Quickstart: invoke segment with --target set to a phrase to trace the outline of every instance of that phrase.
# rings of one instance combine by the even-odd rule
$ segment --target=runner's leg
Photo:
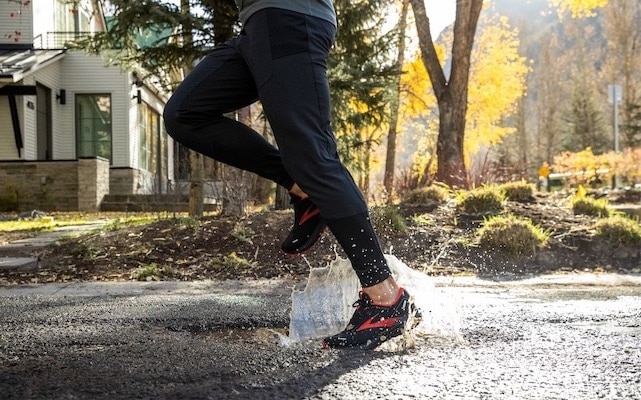
[[[290,189],[294,183],[284,168],[279,150],[274,147],[259,134],[244,124],[223,115],[249,105],[256,101],[258,97],[253,77],[237,50],[238,44],[244,39],[242,35],[216,48],[198,64],[179,86],[165,107],[164,118],[168,133],[180,143],[200,153],[229,165],[253,172]]]

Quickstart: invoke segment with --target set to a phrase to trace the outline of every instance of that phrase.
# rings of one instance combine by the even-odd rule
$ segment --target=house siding
[[[50,101],[51,105],[52,135],[52,155],[53,159],[70,159],[74,158],[74,153],[69,151],[69,145],[63,140],[64,136],[58,121],[62,120],[61,115],[66,109],[66,105],[61,105],[55,96],[60,93],[62,82],[60,76],[60,63],[53,63],[48,66],[40,70],[34,75],[33,84],[39,83],[45,86],[51,90],[51,96]],[[37,159],[37,153],[33,159]],[[35,115],[34,117],[34,125],[35,123]]]
[[[27,85],[32,85],[41,84],[51,90],[51,96],[50,100],[51,104],[52,134],[52,143],[53,159],[69,159],[74,158],[72,153],[66,153],[60,150],[64,149],[64,142],[61,140],[62,136],[59,125],[55,122],[60,119],[59,114],[61,106],[56,100],[56,94],[59,93],[60,81],[60,63],[53,63],[24,79],[23,83]],[[23,108],[22,119],[25,122],[22,124],[25,148],[24,160],[38,160],[37,147],[37,134],[24,135],[25,132],[37,132],[37,109],[29,106],[30,102],[34,107],[37,103],[36,96],[23,96],[20,97]]]
[[[8,96],[0,96],[0,160],[19,160],[24,158],[24,149],[21,150],[21,155],[19,156],[15,143],[13,127],[11,117],[9,110],[9,103]],[[23,140],[25,135],[24,127],[23,102],[20,101],[21,97],[17,97],[16,99],[19,121],[21,127]]]
[[[107,67],[106,63],[102,58],[78,52],[68,52],[66,57],[61,61],[62,84],[67,92],[67,104],[65,108],[64,116],[59,122],[65,126],[62,130],[67,142],[72,144],[75,157],[75,94],[107,93],[111,95],[112,129],[112,167],[127,167],[131,166],[128,146],[130,130],[128,109],[130,105],[130,94],[125,73],[116,67]]]
[[[24,79],[14,84],[32,86],[41,85],[47,88],[50,94],[51,142],[51,160],[38,160],[38,97],[33,95],[16,97],[23,147],[18,154],[7,96],[0,96],[0,198],[5,187],[21,191],[20,209],[38,208],[49,210],[94,210],[106,194],[149,194],[166,193],[174,171],[174,141],[167,136],[167,175],[160,181],[156,175],[139,166],[140,140],[138,105],[135,96],[140,89],[142,102],[159,114],[163,133],[162,112],[168,97],[145,85],[137,88],[132,74],[106,62],[106,54],[95,56],[80,51],[68,50],[51,62],[38,64],[36,69],[23,69]],[[25,48],[34,45],[38,49],[51,49],[50,45],[63,46],[65,36],[70,30],[70,14],[91,9],[93,3],[88,0],[79,0],[74,10],[62,8],[75,7],[70,3],[57,5],[57,0],[19,1],[0,1],[0,46],[19,51],[29,51]],[[80,94],[109,94],[111,98],[112,136],[111,162],[105,160],[79,159],[76,147],[76,97]],[[82,14],[80,32],[103,30],[101,18],[91,18]],[[63,89],[66,93],[66,104],[61,104],[57,97]]]
[[[36,111],[35,107],[36,101],[36,96],[18,96],[17,101],[22,105],[21,110],[22,108],[21,116],[22,122],[21,126],[23,135],[24,150],[23,159],[28,160],[35,160],[37,157],[37,150],[36,135],[24,134],[27,132],[36,132]],[[24,83],[30,85],[35,85],[35,81],[32,76],[24,80]]]
[[[33,42],[33,26],[32,22],[33,14],[32,6],[34,1],[2,1],[0,4],[0,45],[18,45],[31,46]]]

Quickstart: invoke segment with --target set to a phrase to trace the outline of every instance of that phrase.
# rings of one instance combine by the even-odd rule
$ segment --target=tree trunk
[[[464,162],[464,151],[463,146],[464,140],[465,114],[467,107],[462,107],[460,102],[449,99],[451,95],[448,93],[438,102],[439,110],[439,133],[437,143],[437,167],[436,180],[456,188],[466,188],[469,186],[466,168]]]
[[[197,152],[190,150],[189,154],[190,164],[190,180],[189,203],[189,216],[199,218],[203,216],[204,208],[204,156]]]
[[[426,12],[424,0],[410,0],[415,17],[419,42],[422,58],[429,75],[438,103],[440,123],[437,144],[437,174],[436,179],[453,187],[469,187],[464,158],[464,148],[465,120],[467,108],[468,88],[472,50],[476,28],[484,0],[457,0],[451,60],[451,74],[448,82],[446,78],[437,55],[431,35],[429,19]]]
[[[280,210],[284,210],[290,208],[291,198],[288,191],[283,187],[278,184],[276,188],[275,205],[275,209]]]
[[[369,198],[370,190],[370,176],[371,154],[372,150],[371,146],[368,144],[364,146],[364,151],[362,157],[363,162],[362,183],[361,190],[366,199]]]
[[[240,217],[246,215],[248,210],[248,195],[250,186],[249,173],[234,167],[225,165],[223,168],[223,203],[221,213],[226,216]],[[251,120],[249,107],[245,107],[237,111],[238,120],[245,124],[250,125]]]
[[[517,116],[518,120],[517,125],[517,132],[519,136],[519,142],[520,146],[519,153],[519,161],[518,159],[520,173],[521,177],[528,177],[528,166],[529,162],[528,157],[528,152],[529,146],[527,134],[526,121],[526,113],[525,96],[523,96],[519,99],[518,108],[518,112]]]
[[[387,198],[387,203],[391,204],[393,200],[396,145],[397,137],[399,105],[399,100],[401,88],[401,75],[404,62],[405,42],[405,38],[407,22],[407,14],[409,6],[409,0],[403,0],[402,4],[401,15],[399,21],[399,42],[396,66],[398,74],[395,80],[395,90],[391,102],[391,113],[390,126],[387,138],[386,158],[384,176],[384,186]]]
[[[203,216],[204,208],[204,156],[190,149],[189,154],[190,180],[189,201],[188,210],[189,216],[199,218]],[[183,46],[187,46],[187,44],[191,44],[193,40],[192,33],[192,27],[186,24],[183,28]],[[189,0],[181,0],[180,5],[182,14],[190,14],[190,4]],[[186,76],[191,70],[191,63],[187,63],[183,68],[183,74]]]
[[[223,169],[224,190],[223,188],[223,202],[221,214],[225,216],[241,217],[247,214],[248,206],[247,200],[248,196],[248,189],[246,176],[247,172],[224,164]]]

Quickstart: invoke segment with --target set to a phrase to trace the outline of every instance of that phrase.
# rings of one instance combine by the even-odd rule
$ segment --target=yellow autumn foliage
[[[418,50],[414,57],[404,65],[401,80],[401,91],[399,115],[399,129],[403,131],[407,130],[415,132],[412,171],[420,180],[426,171],[426,167],[435,156],[435,147],[438,130],[438,121],[437,114],[429,115],[435,111],[437,105],[429,76]],[[445,45],[438,43],[434,43],[440,63],[444,65],[447,57]],[[437,167],[434,162],[433,167]]]
[[[572,18],[580,18],[593,16],[595,15],[594,10],[598,8],[606,6],[608,1],[606,0],[549,0],[550,6],[557,8],[558,15],[562,17],[565,13],[569,12]]]
[[[514,110],[518,100],[524,93],[526,88],[525,83],[529,68],[526,58],[519,55],[519,45],[518,32],[510,27],[506,17],[497,17],[485,22],[484,27],[478,39],[476,47],[473,52],[468,93],[468,108],[466,118],[465,151],[468,161],[482,146],[492,146],[500,142],[502,138],[511,133],[515,129],[502,126],[502,119],[510,115]]]
[[[431,108],[436,107],[436,100],[433,94],[432,89],[431,82],[420,54],[416,54],[412,59],[403,66],[403,73],[401,77],[401,88],[402,88],[400,100],[399,120],[403,121],[411,118],[415,118],[429,114]],[[445,48],[441,45],[436,45],[437,52],[442,63],[445,61]]]

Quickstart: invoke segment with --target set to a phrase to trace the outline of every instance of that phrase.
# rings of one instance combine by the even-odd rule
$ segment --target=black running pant
[[[367,253],[380,253],[375,266],[357,257],[348,255],[364,286],[370,286],[387,278],[390,272],[382,259],[380,247],[367,218],[367,205],[352,177],[340,161],[331,127],[329,88],[326,72],[328,54],[333,43],[335,31],[334,25],[325,20],[279,9],[265,9],[251,16],[240,35],[213,49],[182,82],[166,105],[164,116],[167,131],[175,140],[196,151],[226,164],[253,172],[289,189],[297,183],[319,208],[328,225],[343,248],[356,242],[360,246],[369,246]],[[223,115],[254,103],[260,100],[275,137],[278,148],[271,145],[259,134],[247,126]],[[355,238],[349,227],[353,227],[355,218],[365,227],[370,226]]]

